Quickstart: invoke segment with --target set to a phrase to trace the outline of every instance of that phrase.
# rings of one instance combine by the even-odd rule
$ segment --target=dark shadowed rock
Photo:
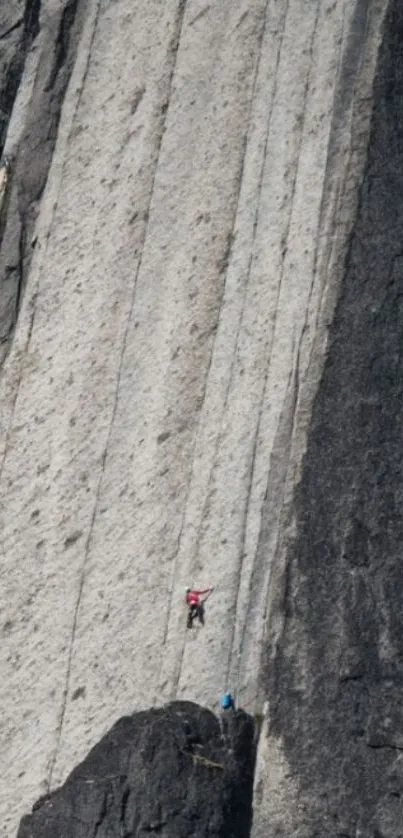
[[[350,245],[343,288],[331,334],[330,347],[321,387],[317,397],[303,475],[296,501],[297,537],[289,557],[283,634],[270,682],[273,734],[280,735],[299,791],[301,805],[294,836],[401,838],[403,831],[403,552],[403,91],[403,4],[397,0],[390,4],[375,86],[375,103],[366,172],[362,188],[358,216]]]
[[[3,149],[15,99],[24,82],[24,69],[32,49],[40,50],[35,75],[35,84],[22,119],[20,141],[11,149],[12,155],[9,177],[10,186],[5,219],[4,205],[0,212],[0,362],[4,356],[17,319],[22,294],[34,247],[33,233],[41,196],[45,187],[54,149],[63,101],[74,61],[86,5],[83,0],[66,0],[52,11],[54,20],[43,23],[41,19],[42,8],[41,0],[15,0],[0,12],[0,153]],[[41,34],[40,46],[35,41]]]
[[[252,719],[242,711],[238,711],[231,719],[228,729],[221,734],[219,722],[212,713],[191,702],[174,702],[164,708],[142,712],[120,719],[88,756],[72,773],[63,787],[39,800],[33,808],[33,812],[21,821],[18,838],[122,838],[157,835],[161,838],[247,838],[250,831],[254,758],[254,728]]]
[[[3,148],[7,129],[12,110],[24,68],[27,53],[39,30],[39,19],[41,0],[11,0],[3,4],[0,13],[0,41],[1,45],[0,56],[0,153]]]

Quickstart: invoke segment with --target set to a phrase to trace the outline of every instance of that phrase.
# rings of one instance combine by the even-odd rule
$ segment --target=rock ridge
[[[154,835],[164,838],[245,838],[250,834],[255,746],[253,719],[242,711],[233,712],[221,725],[213,713],[191,702],[178,701],[161,708],[137,713],[120,719],[91,751],[82,764],[75,768],[62,787],[42,797],[33,807],[32,813],[23,818],[18,833],[18,838],[89,838],[143,838]]]

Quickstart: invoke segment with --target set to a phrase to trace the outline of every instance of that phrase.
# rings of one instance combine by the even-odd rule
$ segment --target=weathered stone
[[[85,5],[84,0],[65,0],[61,3],[55,3],[50,0],[25,0],[25,4],[16,0],[1,11],[2,30],[0,36],[2,47],[0,62],[0,152],[4,149],[10,162],[9,187],[6,218],[0,216],[0,362],[7,351],[17,317],[34,246],[33,233],[41,196],[44,190],[56,140],[61,109],[74,61]],[[7,139],[7,131],[13,118],[13,108],[21,88],[30,92],[24,104],[20,103],[14,116],[15,125]]]
[[[356,223],[351,239],[340,298],[332,328],[323,378],[315,402],[303,471],[293,511],[296,536],[288,553],[283,608],[284,624],[267,678],[270,706],[267,757],[280,743],[295,794],[287,800],[292,816],[287,829],[279,827],[277,835],[379,838],[398,838],[402,835],[403,663],[402,600],[403,487],[403,272],[402,249],[403,225],[403,5],[392,0],[387,16],[375,83],[375,98],[367,162]],[[273,800],[281,788],[273,775],[260,792]],[[287,801],[282,792],[277,799],[278,823]]]
[[[111,718],[179,697],[213,708],[226,686],[261,719],[265,697],[263,641],[275,598],[294,581],[293,569],[279,580],[274,559],[284,536],[284,511],[297,481],[348,240],[354,220],[367,143],[375,63],[386,0],[219,0],[137,0],[41,0],[38,33],[30,45],[7,133],[5,153],[16,153],[1,256],[0,324],[8,355],[0,376],[1,654],[0,703],[0,835],[8,838],[38,795],[58,787],[109,727]],[[357,576],[337,672],[345,691],[357,689],[366,665],[355,631],[372,527],[358,515],[345,532],[344,562]],[[214,585],[203,628],[187,633],[184,587]],[[357,713],[350,726],[364,739],[385,731],[381,705],[371,721]],[[304,690],[304,647],[298,655],[293,696]],[[286,761],[280,748],[264,762],[273,774]],[[292,808],[287,795],[277,813],[283,832]],[[263,822],[263,838],[278,828],[267,815]],[[305,727],[307,748],[323,732]],[[257,781],[255,798],[274,800]],[[270,710],[284,699],[280,688]],[[158,810],[149,824],[162,825]],[[287,593],[285,613],[293,615]]]
[[[26,56],[29,49],[39,32],[39,19],[41,0],[10,0],[10,2],[3,4],[0,13],[0,41],[1,45],[0,58],[0,155],[3,149],[7,130],[23,72]]]
[[[142,838],[153,834],[166,838],[244,838],[249,834],[252,812],[252,797],[254,754],[254,725],[252,719],[240,710],[235,714],[225,736],[221,734],[219,722],[212,713],[190,702],[175,702],[163,708],[139,713],[120,719],[68,778],[61,788],[43,797],[34,805],[32,814],[23,818],[17,838],[87,838],[91,836],[115,838]]]

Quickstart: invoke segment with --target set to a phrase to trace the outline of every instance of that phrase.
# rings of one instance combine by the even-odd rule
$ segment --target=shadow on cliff
[[[25,283],[35,243],[33,239],[35,222],[38,214],[40,201],[46,183],[55,145],[63,101],[73,66],[82,25],[82,14],[86,6],[85,0],[66,0],[51,13],[58,16],[55,26],[48,26],[41,32],[42,0],[26,0],[22,16],[18,17],[20,3],[10,0],[7,16],[10,20],[9,26],[0,35],[2,54],[0,61],[0,153],[6,146],[7,154],[11,153],[9,177],[10,188],[6,203],[0,207],[0,362],[8,350],[17,319]],[[17,147],[7,148],[7,132],[16,98],[24,81],[24,70],[31,50],[41,50],[33,90],[23,116],[23,129]],[[38,34],[42,39],[39,43]]]
[[[69,777],[63,787],[44,797],[34,806],[32,814],[23,818],[17,838],[86,838],[93,836],[115,838],[142,838],[156,834],[161,838],[249,838],[251,825],[253,776],[255,756],[253,719],[241,710],[231,714],[222,731],[218,720],[211,712],[193,703],[182,701],[120,719]]]
[[[41,0],[26,0],[23,15],[19,14],[21,4],[11,0],[7,11],[2,18],[2,23],[5,17],[5,25],[0,33],[0,40],[2,44],[0,63],[0,154],[4,146],[9,121],[23,72],[28,51],[39,32],[39,20]]]
[[[273,670],[268,676],[272,733],[282,739],[291,770],[300,791],[300,813],[295,835],[389,838],[401,838],[403,819],[403,690],[402,552],[403,536],[403,3],[391,0],[386,18],[383,43],[379,54],[368,156],[355,227],[351,239],[341,294],[333,324],[322,382],[316,399],[302,478],[295,497],[297,536],[288,556],[287,586],[284,603],[285,623]]]

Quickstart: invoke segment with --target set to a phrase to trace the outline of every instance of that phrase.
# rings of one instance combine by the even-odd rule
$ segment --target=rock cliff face
[[[10,838],[37,797],[58,788],[117,718],[176,700],[190,700],[211,710],[225,687],[258,718],[267,713],[258,750],[253,832],[257,836],[345,834],[393,835],[397,788],[375,779],[399,769],[397,726],[387,708],[398,714],[399,643],[389,589],[398,590],[400,342],[400,14],[395,0],[137,0],[12,0],[0,11],[0,75],[3,164],[0,169],[0,328],[2,363],[0,382],[0,514],[1,554],[0,621],[0,835]],[[185,585],[213,586],[204,627],[186,632]],[[50,817],[57,799],[65,813],[75,795],[71,781],[20,828]],[[98,821],[115,792],[124,809],[127,787],[103,789],[91,828],[102,835]],[[183,778],[190,796],[199,799],[195,763]],[[138,718],[117,728],[141,736]],[[211,829],[231,828],[221,810]],[[198,710],[205,720],[215,743],[216,722]]]
[[[65,0],[61,3],[38,0],[10,0],[0,11],[0,153],[5,149],[10,155],[7,213],[0,209],[0,240],[2,244],[0,255],[0,360],[4,359],[16,323],[22,295],[35,244],[34,229],[41,197],[45,186],[56,140],[62,104],[74,61],[77,42],[82,22],[81,10],[85,4],[79,0]]]
[[[23,818],[17,838],[107,838],[143,838],[154,835],[165,838],[244,838],[249,834],[251,821],[254,756],[254,726],[251,718],[240,710],[224,720],[222,730],[217,719],[213,714],[190,702],[175,702],[162,709],[139,713],[121,719],[72,773],[61,788],[39,800],[31,814]]]
[[[402,629],[403,455],[402,436],[403,414],[403,8],[400,2],[390,3],[375,83],[375,99],[367,161],[356,223],[350,242],[342,291],[330,333],[329,350],[319,391],[315,402],[302,477],[297,490],[289,532],[294,544],[286,550],[282,629],[279,636],[272,636],[271,659],[266,681],[271,709],[266,760],[280,752],[287,766],[281,778],[263,769],[260,788],[265,817],[272,822],[273,835],[385,838],[399,838],[403,829],[403,633]],[[284,821],[285,800],[290,804],[290,816]],[[255,835],[266,835],[263,821]]]

